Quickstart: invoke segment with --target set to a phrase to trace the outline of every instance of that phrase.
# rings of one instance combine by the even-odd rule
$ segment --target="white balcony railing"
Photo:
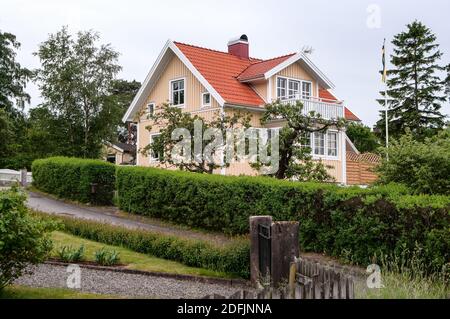
[[[331,119],[344,118],[344,107],[341,101],[334,101],[309,97],[311,98],[303,98],[295,97],[291,98],[282,99],[280,103],[287,104],[294,104],[298,101],[302,102],[304,107],[303,112],[305,115],[312,111],[314,111],[322,116],[322,118],[330,120]]]

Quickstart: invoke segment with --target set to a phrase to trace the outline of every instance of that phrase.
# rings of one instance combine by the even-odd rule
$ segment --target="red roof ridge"
[[[242,58],[239,57],[228,52],[218,50],[204,47],[196,45],[185,43],[177,41],[172,41],[176,44],[179,44],[192,47],[195,48],[206,50],[214,52],[232,56],[242,59]],[[258,61],[257,63],[264,61],[263,59],[262,59],[250,57],[248,59],[251,63],[252,59],[254,61]]]
[[[293,52],[295,53],[291,53],[280,56],[274,57],[272,58],[259,61],[253,64],[252,65],[256,64],[270,61],[283,58],[297,54],[297,53]]]

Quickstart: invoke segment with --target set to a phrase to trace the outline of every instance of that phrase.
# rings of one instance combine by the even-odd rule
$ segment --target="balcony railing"
[[[316,98],[312,97],[306,98],[296,97],[283,99],[282,98],[281,103],[286,104],[294,104],[298,101],[302,102],[304,107],[303,112],[305,115],[312,111],[314,111],[322,116],[322,118],[330,120],[331,119],[344,118],[344,107],[342,102]]]

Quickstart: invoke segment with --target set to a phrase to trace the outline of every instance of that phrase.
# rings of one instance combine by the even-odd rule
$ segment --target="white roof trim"
[[[298,61],[302,60],[310,69],[320,81],[322,86],[327,89],[333,89],[335,86],[325,75],[306,55],[301,52],[299,52],[273,68],[264,74],[264,78],[267,79],[279,72],[285,68]]]
[[[352,149],[355,153],[360,154],[359,150],[356,147],[345,132],[344,131],[345,136],[345,140],[348,142]]]
[[[145,95],[149,88],[153,87],[159,76],[155,79],[153,79],[157,72],[158,68],[163,61],[169,49],[180,59],[199,81],[221,106],[225,105],[225,101],[219,94],[200,73],[187,58],[175,44],[169,39],[166,43],[159,55],[156,61],[150,70],[137,94],[136,95],[122,119],[123,122],[132,121],[134,115],[145,100],[146,96]]]

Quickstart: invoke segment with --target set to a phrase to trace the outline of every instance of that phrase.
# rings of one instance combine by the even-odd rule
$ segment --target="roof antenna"
[[[312,46],[304,46],[302,47],[300,52],[301,52],[306,55],[313,55],[311,54],[315,51],[314,50]]]

